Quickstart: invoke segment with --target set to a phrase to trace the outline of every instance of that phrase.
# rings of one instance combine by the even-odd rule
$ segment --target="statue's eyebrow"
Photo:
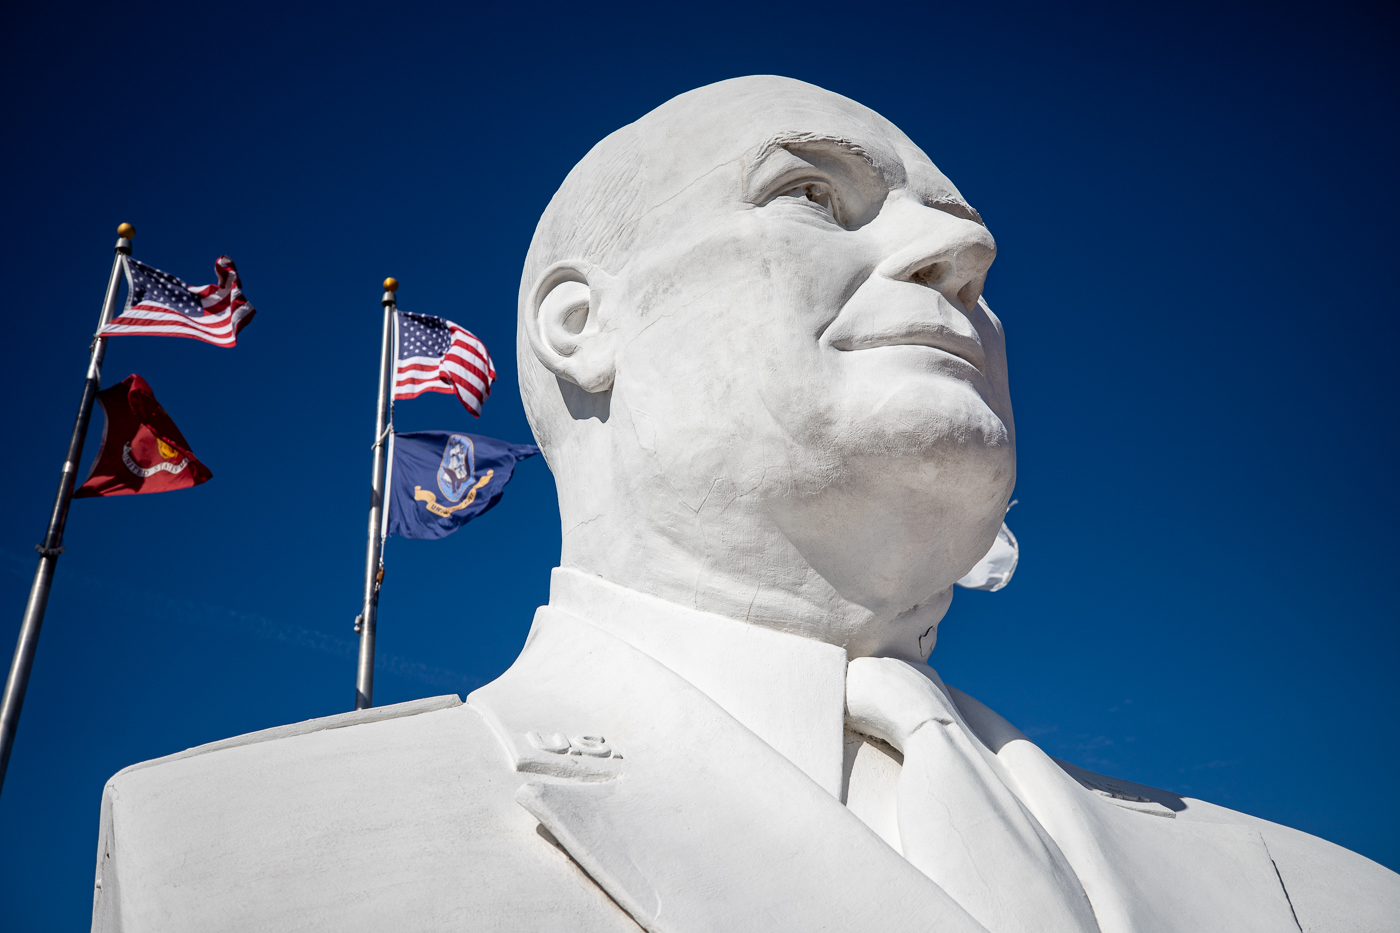
[[[854,157],[864,161],[870,168],[876,168],[876,163],[864,146],[848,138],[829,134],[790,131],[776,134],[759,146],[753,158],[752,165],[756,169],[768,158],[780,150],[801,150],[807,148],[821,149],[836,155]]]
[[[852,163],[864,172],[879,175],[879,167],[869,151],[858,142],[845,137],[829,134],[789,131],[776,134],[757,146],[752,157],[744,161],[743,182],[745,200],[755,201],[761,198],[765,190],[777,177],[787,174],[781,164],[785,160],[777,158],[778,165],[775,172],[769,165],[776,157],[787,154],[803,160],[805,151],[819,152]]]

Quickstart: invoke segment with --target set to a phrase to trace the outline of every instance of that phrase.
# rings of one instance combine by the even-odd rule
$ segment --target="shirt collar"
[[[839,647],[669,602],[573,569],[554,568],[551,580],[550,606],[596,626],[656,660],[686,680],[839,799],[842,786],[846,651]]]

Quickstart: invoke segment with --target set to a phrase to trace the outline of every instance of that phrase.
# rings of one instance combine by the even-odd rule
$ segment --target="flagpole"
[[[0,703],[0,791],[2,789],[25,696],[58,557],[64,551],[62,540],[95,397],[100,387],[101,367],[105,353],[106,338],[95,334],[91,347],[90,361],[79,408],[62,470],[56,499],[43,543],[35,546],[40,558],[21,626],[14,655]],[[123,222],[119,226],[114,259],[98,324],[98,332],[111,320],[117,301],[124,258],[130,255],[135,229]]]
[[[372,707],[376,627],[379,590],[383,580],[381,531],[384,511],[383,507],[388,413],[390,402],[394,315],[396,308],[397,281],[391,277],[383,281],[385,291],[381,300],[384,313],[377,414],[373,452],[372,493],[370,506],[363,606],[356,628],[360,635],[355,704],[357,710]]]

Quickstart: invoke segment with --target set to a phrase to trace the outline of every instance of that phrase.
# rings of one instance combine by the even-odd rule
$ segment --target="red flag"
[[[188,443],[169,416],[156,400],[151,389],[141,376],[134,374],[120,383],[98,393],[106,418],[101,445],[85,482],[73,497],[98,497],[162,492],[192,487],[211,479],[212,472],[191,453]]]

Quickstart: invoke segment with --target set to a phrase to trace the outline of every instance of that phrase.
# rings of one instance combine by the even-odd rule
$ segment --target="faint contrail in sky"
[[[279,642],[343,659],[354,659],[358,651],[358,642],[301,626],[269,618],[263,615],[206,602],[173,599],[162,593],[112,582],[69,569],[63,571],[64,587],[90,592],[99,592],[119,603],[138,604],[159,612],[222,629],[237,631],[263,640]],[[483,681],[457,672],[381,653],[376,660],[376,670],[462,693],[481,685]],[[8,550],[0,550],[0,566],[6,576],[29,577],[34,573],[34,559]]]

